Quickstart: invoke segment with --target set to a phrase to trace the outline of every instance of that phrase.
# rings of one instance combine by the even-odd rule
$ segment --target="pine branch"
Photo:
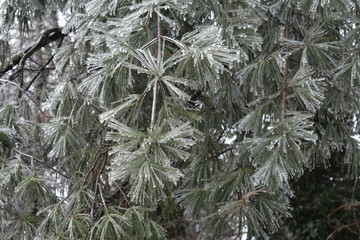
[[[67,34],[63,34],[61,28],[54,28],[46,30],[41,34],[41,35],[37,42],[28,48],[13,56],[11,62],[4,67],[4,68],[0,70],[0,77],[2,76],[19,64],[24,64],[26,60],[30,58],[35,52],[39,50],[43,47],[59,39],[63,38],[68,35]]]
[[[158,13],[157,24],[157,39],[158,45],[157,60],[157,64],[158,68],[160,68],[161,60],[162,49],[161,44],[161,18],[159,14]],[[150,123],[151,128],[152,128],[155,122],[156,112],[157,92],[158,90],[158,82],[157,80],[154,84],[153,93],[152,111],[151,116],[151,125]]]
[[[285,61],[285,69],[283,81],[282,86],[282,120],[286,119],[285,118],[286,108],[286,93],[288,80],[289,64],[289,56],[286,56]],[[285,28],[285,38],[288,39],[288,35],[289,29],[288,23],[286,23]],[[288,54],[288,47],[286,47],[287,52]]]

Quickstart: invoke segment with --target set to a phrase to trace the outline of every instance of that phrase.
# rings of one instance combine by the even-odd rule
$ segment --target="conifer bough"
[[[1,25],[0,36],[0,149],[0,239],[124,239],[128,240],[193,239],[353,239],[360,235],[358,215],[360,152],[359,130],[360,94],[359,2],[354,0],[225,0],[221,1],[203,0],[82,0],[30,1],[2,1],[0,8]],[[37,112],[46,117],[46,121],[39,122]]]

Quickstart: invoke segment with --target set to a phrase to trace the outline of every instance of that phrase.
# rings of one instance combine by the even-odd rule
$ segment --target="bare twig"
[[[122,195],[123,195],[124,199],[128,205],[129,206],[131,206],[131,204],[126,195],[122,190],[120,186],[117,186],[119,185],[115,182],[114,182],[117,187]]]
[[[102,190],[100,185],[98,182],[97,186],[98,184],[99,193],[100,191],[100,196],[101,198],[106,211],[108,214],[108,208],[105,200],[103,196]]]
[[[40,75],[42,71],[46,69],[46,66],[50,64],[52,61],[54,57],[55,56],[51,56],[47,62],[43,65],[41,67],[39,71],[38,69],[38,72],[32,79],[29,84],[29,85],[23,90],[28,91],[31,86],[35,81],[39,75]],[[57,47],[58,49],[61,46],[64,38],[64,35],[60,40],[60,41]]]
[[[85,176],[83,183],[83,185],[86,185],[86,183],[89,177],[91,172],[93,172],[96,166],[96,164],[100,158],[99,156],[98,158],[99,152],[101,157],[101,151],[102,149],[101,148],[97,150],[92,159],[93,159],[93,163],[91,167],[88,171],[86,175]]]
[[[346,203],[341,205],[335,209],[330,213],[329,212],[328,217],[332,216],[333,215],[339,211],[345,208],[349,208],[356,207],[360,206],[360,202],[352,202],[350,203]]]
[[[0,77],[0,82],[2,82],[16,86],[19,90],[25,94],[35,105],[35,106],[39,111],[40,112],[45,115],[46,115],[42,110],[36,103],[36,102],[32,97],[31,95],[27,93],[27,91],[22,88],[17,84],[8,80],[4,79],[1,79]]]
[[[221,152],[214,155],[210,156],[205,159],[205,161],[207,161],[218,158],[218,157],[227,152],[232,150],[232,148],[227,148],[229,149],[226,149]]]
[[[334,230],[326,239],[327,240],[333,239],[333,237],[335,237],[342,229],[351,227],[353,226],[360,225],[360,222],[356,222],[348,224],[347,224],[339,227]]]
[[[17,153],[21,156],[23,156],[29,158],[31,160],[35,160],[35,161],[44,165],[49,169],[64,177],[65,178],[70,179],[69,177],[63,174],[45,162],[31,155],[25,153],[17,149],[13,148],[11,150]]]
[[[96,178],[95,187],[94,197],[91,209],[91,215],[94,219],[95,217],[95,212],[96,202],[96,198],[99,192],[101,187],[99,183],[101,174],[103,173],[103,169],[104,170],[107,163],[108,155],[106,154],[104,159],[103,164],[99,170],[98,174]],[[107,206],[105,205],[106,211],[107,210]],[[102,194],[101,191],[100,194]],[[101,197],[103,198],[102,195]],[[104,201],[104,205],[105,203]]]
[[[261,188],[256,188],[256,189],[247,193],[240,201],[246,202],[251,196],[256,195],[261,192],[266,192],[265,189]]]
[[[81,98],[81,94],[78,94],[77,98],[75,102],[72,107],[71,111],[69,115],[68,122],[69,126],[72,127],[73,123],[73,116],[75,112],[76,108],[76,107],[78,103]]]
[[[45,71],[46,66],[53,60],[53,56],[51,56],[47,62],[39,69],[41,70],[38,70],[38,72],[32,79],[29,84],[29,85],[23,90],[28,91],[31,86],[35,81],[41,73],[44,69]]]

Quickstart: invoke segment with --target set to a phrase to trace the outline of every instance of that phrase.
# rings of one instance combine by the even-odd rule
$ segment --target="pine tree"
[[[315,239],[316,235],[330,239],[340,236],[354,237],[360,234],[356,210],[360,196],[356,193],[360,162],[359,119],[360,83],[359,20],[360,2],[356,0],[136,0],[29,0],[25,1],[3,1],[1,6],[0,55],[0,80],[2,95],[0,126],[1,159],[0,174],[0,235],[2,239],[267,239],[305,239],[296,228],[310,233],[306,239]],[[310,219],[301,219],[300,208],[311,209],[306,203],[290,202],[295,196],[328,199],[336,193],[345,200],[332,208],[326,218],[332,218],[344,208],[351,208],[353,213],[339,217],[334,226],[326,228],[299,225]],[[317,188],[312,188],[302,179],[316,172],[330,197],[322,198]],[[52,24],[41,32],[35,26],[60,13],[65,23],[62,28]],[[13,51],[17,36],[22,40],[20,52]],[[332,180],[339,189],[331,189]],[[352,187],[342,186],[342,181]],[[325,178],[326,174],[337,177]]]

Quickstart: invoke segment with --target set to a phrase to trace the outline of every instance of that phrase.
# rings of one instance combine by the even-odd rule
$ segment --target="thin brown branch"
[[[261,192],[266,192],[265,189],[261,188],[258,188],[254,190],[247,193],[240,201],[246,202],[251,196],[256,195]]]
[[[117,182],[114,182],[117,187],[122,195],[124,199],[128,205],[128,206],[132,206],[131,205],[130,201],[129,201],[127,196],[126,195],[122,190],[120,186],[117,186],[119,185],[115,183]]]
[[[15,86],[23,93],[33,102],[35,106],[39,111],[41,113],[45,115],[46,115],[42,110],[36,103],[36,102],[29,93],[25,92],[27,91],[21,87],[17,84],[8,80],[2,79],[0,79],[0,83],[1,82],[13,85]]]
[[[333,215],[339,211],[345,208],[348,208],[360,206],[360,202],[351,202],[353,203],[348,203],[340,205],[340,206],[335,209],[330,213],[328,215],[329,217]]]
[[[336,86],[335,86],[329,82],[327,80],[327,84],[332,88],[336,90],[346,97],[347,97],[356,104],[360,104],[360,102],[352,96],[350,95],[348,91],[345,91]]]
[[[100,177],[104,170],[106,166],[108,158],[108,156],[105,152],[105,157],[103,163],[103,164],[100,168],[98,174],[96,178],[95,186],[94,197],[91,209],[91,215],[94,219],[95,218],[95,214],[96,202],[97,194],[98,196],[101,187],[99,183],[100,181]],[[105,207],[107,210],[106,204]],[[101,195],[102,193],[100,192],[100,193]],[[102,196],[101,196],[102,198],[104,197]],[[105,205],[105,202],[104,203]]]
[[[17,153],[21,156],[22,156],[26,157],[32,160],[34,160],[39,163],[40,163],[45,166],[49,169],[64,177],[65,178],[70,179],[69,177],[63,174],[45,162],[35,157],[20,151],[20,150],[13,148],[11,150]]]
[[[93,159],[93,163],[91,167],[88,171],[86,175],[85,176],[84,180],[83,185],[87,185],[86,184],[91,173],[92,172],[95,170],[96,166],[96,164],[100,158],[101,155],[103,150],[102,148],[101,148],[97,150],[92,159]]]
[[[232,148],[227,148],[229,149],[226,149],[221,152],[214,155],[210,156],[205,159],[205,161],[207,161],[218,158],[218,157],[227,152],[232,150]]]
[[[327,240],[334,239],[335,236],[344,228],[348,228],[354,226],[360,225],[360,221],[359,221],[357,222],[356,222],[344,225],[337,228],[325,239]]]

